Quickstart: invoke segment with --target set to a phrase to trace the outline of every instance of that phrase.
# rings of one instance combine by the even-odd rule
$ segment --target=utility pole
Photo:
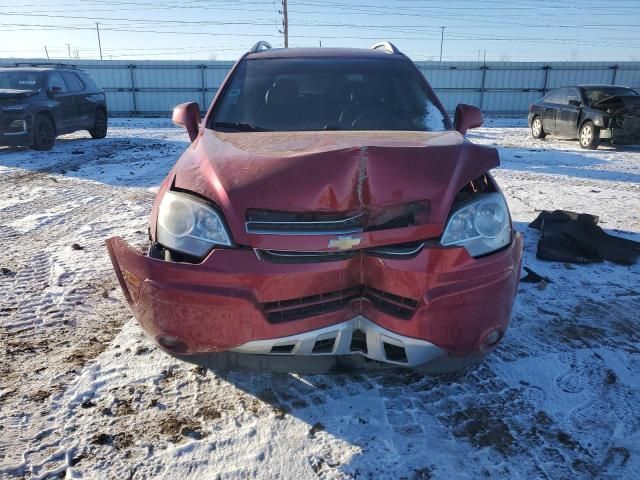
[[[99,28],[99,24],[100,23],[96,22],[96,27],[98,40],[99,46],[100,58],[101,62],[103,59],[101,46],[100,33]]]
[[[440,62],[442,61],[443,45],[444,37],[444,33],[445,27],[443,26],[439,28],[441,28],[441,36],[440,55]]]
[[[68,42],[66,45],[68,49],[68,56],[70,60],[71,58],[71,54],[70,45]]]
[[[50,59],[46,45],[44,47],[47,59],[47,60],[51,60]]]
[[[284,42],[284,47],[288,49],[288,19],[287,0],[282,0],[282,5],[283,23],[282,21],[283,26]]]

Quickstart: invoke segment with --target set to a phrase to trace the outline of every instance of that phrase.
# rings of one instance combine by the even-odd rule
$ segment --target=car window
[[[290,58],[286,59],[249,59],[241,63],[225,90],[208,128],[218,129],[240,124],[246,129],[252,128],[281,131],[352,130],[402,130],[441,131],[449,128],[447,117],[438,107],[422,76],[409,60],[369,59]]]
[[[62,75],[67,86],[69,92],[75,92],[84,90],[84,86],[81,82],[76,75],[70,72],[61,72]]]
[[[612,86],[614,87],[587,87],[584,89],[586,98],[589,105],[593,105],[612,96],[634,96],[639,94],[630,88]]]
[[[566,90],[565,88],[561,88],[554,91],[548,94],[543,100],[547,103],[558,104],[562,104],[563,101],[565,97]]]
[[[574,101],[581,102],[581,98],[579,93],[577,89],[573,88],[567,88],[567,93],[564,99],[563,103],[567,105],[570,103],[568,102],[572,100]]]
[[[79,73],[88,90],[92,91],[100,91],[101,89],[100,87],[95,81],[91,75],[85,72],[81,72],[83,73]]]
[[[51,89],[55,87],[59,88],[61,93],[62,92],[66,92],[67,88],[65,83],[61,75],[57,72],[54,72],[50,74],[48,82],[48,88]]]
[[[0,73],[0,89],[21,90],[37,90],[41,88],[44,82],[44,78],[43,74],[39,72],[35,72],[15,70],[2,70]]]

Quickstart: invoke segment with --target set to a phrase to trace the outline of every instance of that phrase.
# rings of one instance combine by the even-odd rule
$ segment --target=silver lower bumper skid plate
[[[426,341],[411,338],[396,334],[379,326],[362,316],[357,316],[347,321],[320,329],[286,337],[248,342],[233,349],[234,352],[246,354],[287,356],[314,356],[361,355],[374,360],[406,366],[415,366],[424,364],[435,358],[447,354],[444,350]]]

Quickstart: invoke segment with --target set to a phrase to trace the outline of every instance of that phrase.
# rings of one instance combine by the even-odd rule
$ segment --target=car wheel
[[[531,130],[532,136],[536,139],[542,139],[546,137],[546,132],[544,132],[541,118],[539,116],[535,116],[533,120],[531,126]]]
[[[55,142],[55,127],[51,119],[46,115],[41,114],[36,117],[34,124],[33,142],[31,146],[32,149],[40,151],[46,151],[51,149]]]
[[[600,129],[594,125],[591,121],[586,121],[583,125],[580,130],[579,135],[579,140],[580,146],[584,149],[597,149],[600,142]]]
[[[88,131],[93,139],[101,139],[106,137],[107,133],[108,124],[107,115],[105,111],[101,109],[96,111],[94,124],[94,128]]]

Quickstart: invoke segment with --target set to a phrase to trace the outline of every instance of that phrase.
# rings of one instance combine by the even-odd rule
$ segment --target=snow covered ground
[[[581,151],[575,141],[532,141],[524,122],[497,118],[469,135],[474,142],[498,146],[503,165],[494,172],[508,199],[516,225],[526,236],[524,264],[553,280],[545,287],[522,283],[508,334],[497,351],[476,369],[434,378],[387,367],[348,375],[216,374],[175,360],[159,351],[143,334],[127,309],[111,269],[103,239],[116,234],[144,246],[149,209],[158,185],[187,144],[186,134],[165,120],[114,119],[107,140],[92,141],[85,132],[63,137],[50,153],[0,148],[0,342],[0,478],[297,478],[449,479],[454,478],[640,478],[640,265],[623,267],[608,263],[584,266],[540,262],[535,257],[536,232],[525,227],[541,209],[560,208],[599,214],[603,228],[640,241],[640,148]]]

